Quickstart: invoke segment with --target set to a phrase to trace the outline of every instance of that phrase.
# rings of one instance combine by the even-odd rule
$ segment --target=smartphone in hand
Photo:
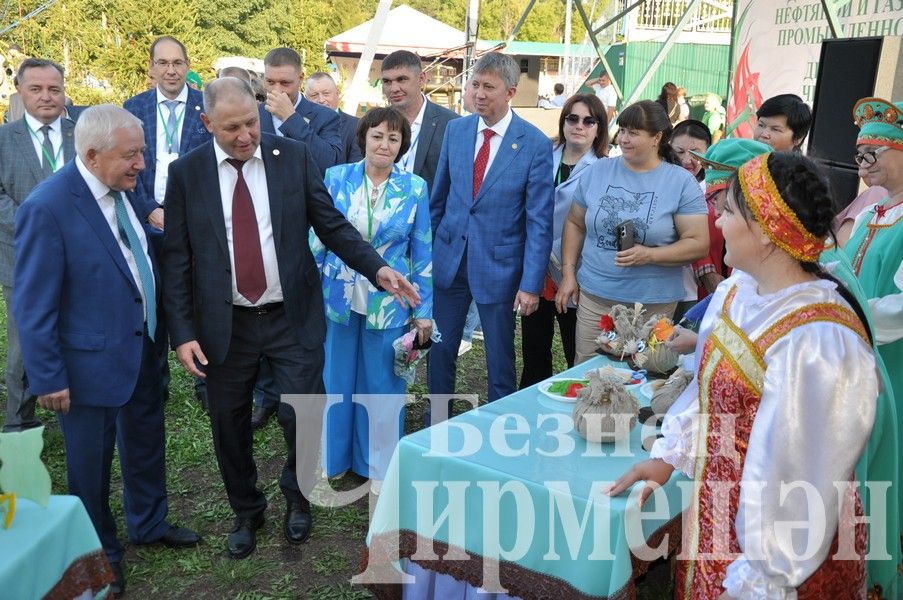
[[[634,225],[632,220],[628,220],[622,222],[615,227],[615,234],[619,252],[633,247],[635,243],[635,232]]]

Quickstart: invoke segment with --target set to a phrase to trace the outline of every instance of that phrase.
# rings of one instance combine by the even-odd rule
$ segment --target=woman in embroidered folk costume
[[[865,598],[866,581],[864,562],[867,537],[865,525],[854,521],[863,513],[853,472],[873,426],[877,392],[876,364],[863,312],[849,292],[821,270],[817,262],[830,228],[832,208],[826,185],[810,160],[792,153],[760,155],[742,166],[730,186],[725,208],[717,223],[725,238],[727,263],[736,270],[718,287],[702,323],[697,350],[697,375],[669,412],[649,460],[636,466],[613,485],[609,493],[619,494],[635,482],[665,483],[676,467],[694,479],[694,497],[684,517],[684,543],[676,584],[678,599]],[[639,496],[643,501],[653,490],[648,484]],[[838,552],[838,534],[844,539],[844,555]]]
[[[414,282],[422,301],[414,310],[397,302],[387,291],[377,289],[312,236],[311,247],[321,271],[327,326],[325,349],[324,384],[328,394],[343,394],[343,401],[329,407],[325,424],[325,464],[327,476],[335,476],[349,469],[364,477],[382,480],[403,425],[403,396],[406,390],[405,381],[394,373],[395,350],[392,343],[414,327],[421,343],[426,343],[432,334],[432,242],[427,187],[423,179],[400,168],[396,163],[410,147],[411,133],[406,117],[392,108],[379,108],[368,111],[357,127],[357,141],[365,158],[359,162],[335,166],[326,171],[325,182],[336,207],[391,266]],[[370,399],[363,397],[352,403],[353,394],[370,395]]]

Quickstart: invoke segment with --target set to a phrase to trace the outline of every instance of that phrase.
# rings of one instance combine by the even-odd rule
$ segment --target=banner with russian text
[[[783,93],[795,93],[811,104],[814,96],[822,40],[832,35],[821,0],[738,0],[735,5],[735,16],[732,37],[732,55],[730,95],[727,107],[727,134],[736,137],[752,137],[756,120],[755,113],[764,99]],[[842,32],[838,32],[838,38],[903,35],[903,0],[826,0],[836,13]]]

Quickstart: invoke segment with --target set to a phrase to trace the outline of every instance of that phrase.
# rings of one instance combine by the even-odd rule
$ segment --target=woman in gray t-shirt
[[[685,296],[681,268],[704,255],[708,249],[707,208],[699,185],[687,171],[673,162],[672,152],[668,144],[672,128],[664,110],[654,101],[641,101],[625,109],[618,117],[621,157],[597,160],[582,177],[564,227],[562,242],[563,277],[556,298],[558,311],[565,310],[569,299],[577,302],[576,361],[581,362],[593,357],[598,347],[594,340],[599,334],[599,317],[615,304],[644,303],[647,314],[660,313],[670,317],[678,301]]]

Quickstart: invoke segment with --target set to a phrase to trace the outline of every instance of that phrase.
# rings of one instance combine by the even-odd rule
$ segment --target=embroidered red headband
[[[805,262],[816,262],[824,249],[825,239],[816,237],[805,228],[781,196],[768,168],[769,153],[756,157],[740,167],[738,176],[743,194],[756,220],[771,240],[786,252],[798,260]]]

